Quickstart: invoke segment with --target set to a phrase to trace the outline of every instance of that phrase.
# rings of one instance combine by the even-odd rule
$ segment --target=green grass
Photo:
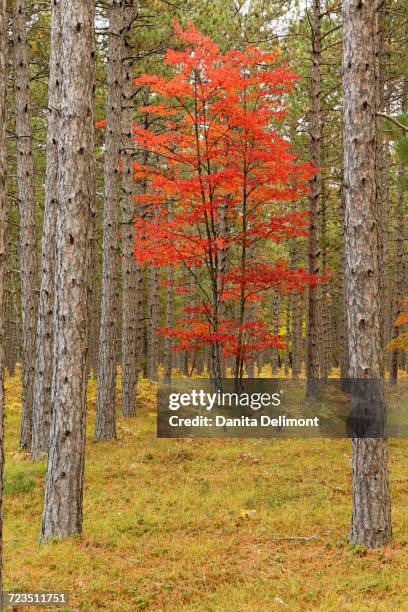
[[[44,461],[33,465],[28,455],[17,451],[20,403],[20,384],[18,378],[7,380],[5,520],[5,589],[10,590],[64,590],[71,593],[70,610],[92,611],[109,610],[129,611],[150,610],[236,612],[280,610],[355,611],[408,610],[408,582],[406,578],[408,555],[408,446],[405,440],[390,441],[390,473],[393,502],[394,539],[388,547],[374,551],[348,545],[347,539],[351,508],[349,440],[156,440],[155,389],[145,380],[139,387],[139,417],[126,420],[118,418],[118,441],[96,444],[92,439],[95,404],[95,385],[90,385],[83,535],[72,540],[37,546],[46,466]],[[287,536],[315,537],[309,540],[283,539]]]

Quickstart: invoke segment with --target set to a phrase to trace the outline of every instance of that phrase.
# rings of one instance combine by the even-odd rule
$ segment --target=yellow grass
[[[408,610],[408,448],[406,440],[390,441],[390,468],[393,503],[394,540],[386,549],[373,551],[349,547],[347,540],[351,507],[350,474],[350,443],[346,440],[156,440],[155,389],[145,380],[139,386],[139,413],[137,419],[118,419],[118,441],[96,444],[92,439],[95,405],[95,383],[90,384],[84,510],[84,535],[72,540],[38,547],[38,538],[46,463],[32,464],[28,455],[17,451],[21,389],[19,379],[7,379],[5,530],[5,588],[9,590],[64,590],[71,593],[70,610],[114,610],[233,611],[318,610],[325,611]],[[313,537],[307,541],[283,537]]]

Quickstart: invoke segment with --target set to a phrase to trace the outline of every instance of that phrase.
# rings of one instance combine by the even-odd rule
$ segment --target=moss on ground
[[[5,519],[5,589],[10,590],[64,590],[71,593],[70,610],[93,611],[102,610],[130,612],[145,610],[240,612],[288,609],[326,611],[408,610],[408,446],[406,440],[390,440],[390,470],[393,504],[394,542],[380,551],[348,546],[347,539],[351,508],[349,440],[156,440],[155,388],[145,380],[139,386],[138,417],[131,419],[118,418],[118,441],[97,444],[92,439],[95,405],[95,383],[90,384],[84,510],[84,535],[72,540],[38,547],[38,540],[46,462],[33,464],[27,454],[17,451],[21,387],[18,377],[7,380]],[[309,539],[284,539],[301,536]]]

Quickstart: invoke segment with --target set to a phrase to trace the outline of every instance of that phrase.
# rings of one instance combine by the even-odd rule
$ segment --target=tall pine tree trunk
[[[20,448],[31,448],[31,418],[33,395],[36,330],[37,304],[36,286],[37,280],[37,251],[35,225],[35,200],[34,173],[32,149],[32,132],[28,66],[27,37],[27,27],[24,0],[14,0],[12,17],[13,27],[14,61],[15,87],[16,138],[17,142],[17,174],[20,226],[19,246],[20,256],[21,286],[22,320],[22,416],[20,440]]]
[[[6,6],[6,0],[0,0],[0,594],[3,594],[3,485],[4,463],[4,392],[5,326],[4,321],[5,309],[6,267],[5,229],[6,221],[6,169],[7,165],[6,148],[6,103],[7,81],[7,32],[8,28]]]
[[[94,56],[93,34],[94,30],[94,3],[89,0],[61,0],[62,76],[59,145],[58,205],[56,239],[56,285],[54,363],[52,399],[53,403],[48,468],[41,533],[41,542],[57,537],[68,537],[82,532],[82,517],[87,376],[87,343],[90,287],[91,243],[93,236],[92,216],[94,203],[93,80]]]
[[[119,207],[121,188],[120,176],[121,130],[122,51],[123,47],[122,31],[123,17],[123,0],[110,0],[109,35],[109,43],[107,77],[106,126],[105,149],[105,168],[104,172],[105,182],[104,217],[103,228],[104,233],[103,246],[101,318],[99,340],[99,368],[95,434],[95,440],[112,439],[116,437],[115,389],[116,385],[116,335],[119,297],[118,284],[118,235]]]
[[[343,0],[343,23],[344,149],[345,243],[350,377],[381,380],[383,369],[380,300],[380,253],[376,181],[376,110],[377,94],[376,89],[378,78],[376,63],[376,3],[357,0]],[[391,538],[391,513],[388,480],[387,453],[387,440],[381,438],[353,438],[352,443],[352,472],[353,476],[351,543],[372,547],[382,546]],[[383,400],[380,411],[384,410]],[[378,418],[383,419],[384,415],[380,414]]]
[[[122,157],[122,187],[123,191],[122,204],[122,346],[122,415],[126,417],[134,416],[136,412],[137,355],[138,310],[138,292],[143,281],[142,271],[137,267],[133,252],[134,248],[133,221],[135,210],[133,198],[134,191],[133,164],[134,155],[132,133],[132,123],[134,112],[134,103],[133,98],[135,91],[132,78],[132,51],[129,34],[135,10],[131,3],[125,5],[124,12],[123,51],[122,123],[122,138],[123,142]]]
[[[53,362],[53,317],[55,297],[55,244],[57,201],[59,111],[60,101],[61,65],[61,29],[60,0],[53,0],[51,9],[50,73],[48,95],[48,118],[46,152],[46,168],[44,212],[42,236],[41,271],[41,282],[39,298],[35,362],[35,371],[32,414],[32,445],[31,450],[33,459],[39,459],[43,453],[48,452],[49,442],[49,434],[52,410],[51,397]]]
[[[312,47],[311,56],[311,71],[310,78],[311,82],[310,101],[310,161],[319,170],[310,182],[309,208],[310,218],[308,253],[308,270],[310,274],[315,274],[319,271],[317,234],[318,224],[318,210],[321,194],[320,166],[321,162],[321,110],[320,106],[321,84],[321,31],[320,27],[321,13],[320,0],[313,0],[312,9],[310,18]],[[308,293],[307,326],[307,354],[306,358],[307,396],[312,396],[314,391],[314,382],[319,376],[318,353],[318,310],[317,306],[318,290],[317,286],[309,286]]]

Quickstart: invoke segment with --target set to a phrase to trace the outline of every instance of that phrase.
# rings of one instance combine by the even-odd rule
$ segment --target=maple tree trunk
[[[137,343],[137,335],[139,326],[138,317],[141,313],[138,302],[142,295],[141,290],[143,282],[142,273],[133,255],[134,240],[133,235],[133,219],[135,212],[133,198],[134,189],[133,172],[133,153],[132,122],[134,111],[134,104],[133,99],[134,89],[132,77],[132,51],[129,33],[135,10],[132,5],[125,5],[124,12],[123,53],[122,64],[123,76],[122,99],[122,138],[123,142],[122,157],[122,188],[123,192],[122,203],[122,374],[121,407],[123,416],[130,417],[136,415],[137,352],[142,343]]]
[[[312,49],[311,54],[311,71],[310,78],[311,82],[310,103],[310,161],[319,170],[321,165],[321,110],[320,106],[321,84],[321,33],[320,29],[321,13],[320,0],[313,0],[311,16],[310,15]],[[317,302],[318,290],[317,286],[309,286],[308,290],[306,374],[307,378],[307,397],[313,397],[315,380],[319,377],[318,354],[318,323],[317,319],[318,313]],[[310,182],[309,208],[310,220],[308,243],[308,270],[310,274],[318,274],[319,270],[317,235],[318,209],[321,193],[321,182],[320,175],[318,171]]]
[[[61,57],[62,75],[60,125],[58,152],[60,167],[58,182],[56,285],[54,365],[52,399],[53,403],[48,468],[41,532],[41,542],[57,537],[68,537],[82,532],[82,512],[85,438],[85,416],[87,381],[87,345],[90,286],[90,271],[93,233],[94,181],[93,103],[94,35],[94,4],[89,0],[61,0]]]
[[[119,292],[118,283],[118,254],[119,203],[121,191],[120,168],[121,142],[121,127],[122,111],[121,104],[123,40],[122,35],[123,13],[123,0],[110,0],[109,25],[109,41],[107,79],[105,156],[104,174],[105,188],[103,230],[103,248],[101,314],[99,341],[99,368],[95,431],[95,440],[116,439],[116,414],[115,410],[116,390],[116,335],[118,315]]]
[[[218,250],[218,273],[217,277],[219,288],[218,288],[220,300],[219,307],[220,319],[227,319],[227,306],[225,301],[221,298],[225,282],[224,277],[228,270],[228,266],[227,249],[223,248]],[[228,239],[228,229],[227,206],[226,202],[223,202],[220,208],[219,235],[223,239]],[[227,362],[225,357],[221,356],[221,373],[223,378],[225,378],[227,374]]]
[[[50,70],[48,94],[48,117],[46,151],[46,171],[44,213],[42,235],[41,270],[41,281],[39,297],[35,363],[35,370],[32,412],[32,440],[31,451],[33,459],[38,459],[49,449],[49,434],[52,410],[51,395],[53,364],[54,317],[55,285],[55,244],[57,197],[59,110],[60,102],[61,64],[61,35],[60,0],[56,0],[52,3],[51,12],[51,25]]]
[[[343,17],[343,39],[344,131],[343,135],[344,151],[345,243],[350,377],[381,380],[383,369],[382,358],[379,263],[379,238],[376,178],[376,89],[378,76],[376,66],[376,9],[374,3],[363,3],[358,0],[344,0],[342,5]],[[387,442],[385,438],[352,438],[352,520],[350,538],[351,543],[372,547],[383,546],[391,538],[391,512],[388,479],[387,454]],[[385,404],[379,396],[382,413]],[[384,414],[379,414],[378,418],[384,421]]]
[[[0,0],[0,595],[3,595],[3,491],[4,469],[4,379],[5,357],[5,319],[6,271],[6,249],[5,236],[6,214],[6,177],[7,167],[6,144],[6,106],[7,84],[7,39],[8,21],[6,7],[6,0]]]
[[[30,102],[28,64],[26,10],[23,0],[15,0],[12,6],[13,10],[12,18],[13,30],[15,88],[16,135],[17,149],[17,175],[20,227],[19,241],[21,280],[22,328],[22,415],[20,439],[20,447],[26,449],[31,448],[31,415],[33,394],[36,333],[37,301],[36,287],[37,283],[37,254],[35,223],[35,196],[32,145],[31,107]]]

